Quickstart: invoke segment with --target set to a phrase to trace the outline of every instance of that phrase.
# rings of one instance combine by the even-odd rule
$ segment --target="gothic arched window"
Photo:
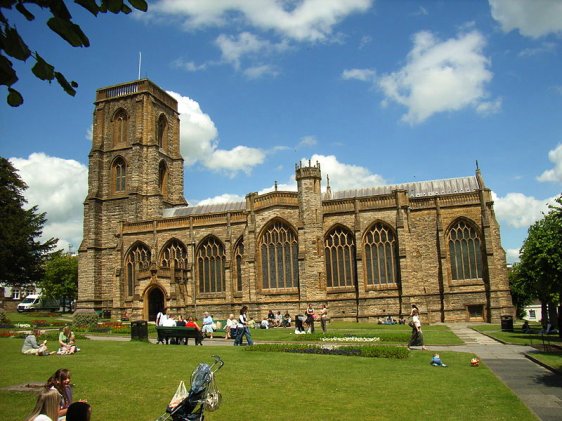
[[[160,148],[164,148],[164,150],[167,146],[168,130],[168,122],[165,115],[161,114],[158,120],[157,125],[157,142]]]
[[[373,225],[366,233],[364,239],[365,263],[365,271],[368,285],[376,286],[394,284],[398,284],[397,254],[396,250],[397,246],[396,236],[393,229],[389,226],[380,222]]]
[[[125,162],[122,157],[118,157],[118,158],[114,160],[112,167],[113,189],[113,193],[122,193],[126,192],[126,188],[127,182],[126,184],[127,174],[127,167]]]
[[[137,283],[138,273],[142,271],[148,271],[150,266],[151,255],[148,247],[143,244],[137,244],[128,252],[125,258],[125,262],[127,287],[126,294],[130,296],[134,295],[134,289]]]
[[[235,276],[234,288],[236,292],[241,292],[243,288],[243,265],[244,243],[243,238],[241,238],[236,244],[234,252],[235,261],[235,265],[234,278]]]
[[[274,221],[266,228],[261,237],[259,242],[259,246],[261,262],[261,272],[262,288],[266,289],[287,288],[292,288],[297,287],[299,282],[298,265],[298,243],[296,234],[289,226],[280,221]]]
[[[113,145],[116,146],[124,144],[127,142],[127,128],[129,119],[126,111],[121,108],[115,112],[112,123],[113,125]]]
[[[198,269],[199,289],[199,293],[213,293],[225,291],[225,247],[215,236],[208,236],[201,244],[198,249],[197,256]]]
[[[327,287],[346,287],[355,285],[356,264],[355,255],[355,241],[353,233],[344,227],[338,226],[331,230],[325,237],[325,261],[326,267]]]
[[[451,226],[448,234],[449,250],[452,280],[478,279],[482,279],[482,255],[480,238],[477,230],[473,224],[465,220],[459,220]]]
[[[165,161],[161,161],[159,165],[159,190],[163,196],[167,194],[168,187],[168,170]]]
[[[164,268],[183,269],[187,269],[187,249],[183,243],[176,239],[172,239],[164,246],[161,252],[160,257],[159,265]]]

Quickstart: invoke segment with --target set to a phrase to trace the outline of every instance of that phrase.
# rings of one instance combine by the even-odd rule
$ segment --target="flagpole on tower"
[[[141,52],[139,52],[139,56],[138,73],[138,78],[140,81],[141,75],[141,67],[142,57]]]

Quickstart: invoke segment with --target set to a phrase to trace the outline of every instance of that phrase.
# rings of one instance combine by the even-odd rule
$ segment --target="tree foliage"
[[[44,271],[43,264],[45,256],[56,246],[57,239],[52,238],[42,243],[37,239],[41,236],[43,227],[46,221],[45,213],[38,213],[36,206],[26,210],[23,206],[27,203],[22,193],[27,187],[18,175],[15,169],[7,159],[0,156],[0,281],[12,285],[23,285],[36,283],[42,279]]]
[[[557,207],[551,207],[551,211],[540,220],[534,223],[528,230],[528,236],[521,249],[518,271],[518,287],[534,298],[538,298],[543,304],[559,302],[562,298],[562,210]],[[562,197],[557,199],[558,205],[562,202]]]
[[[11,24],[6,13],[14,10],[20,14],[28,21],[33,21],[36,17],[30,10],[29,6],[46,10],[51,16],[47,21],[47,27],[58,35],[72,47],[87,47],[91,44],[79,25],[73,22],[71,13],[65,4],[64,0],[0,0],[0,84],[8,87],[7,103],[15,108],[23,103],[23,95],[12,86],[18,81],[17,73],[10,58],[25,62],[31,57],[34,61],[31,71],[37,78],[51,82],[55,79],[68,95],[75,96],[78,85],[75,81],[69,82],[65,76],[43,58],[37,51],[33,51],[22,38],[15,26]],[[141,0],[74,0],[75,4],[85,9],[96,17],[101,13],[128,14],[132,12],[132,8],[145,12],[148,8],[147,1]]]
[[[77,257],[68,254],[61,251],[57,251],[49,256],[46,260],[44,269],[45,271],[43,279],[39,285],[46,296],[60,299],[62,298],[64,303],[63,307],[67,307],[77,296],[78,282],[78,261]]]

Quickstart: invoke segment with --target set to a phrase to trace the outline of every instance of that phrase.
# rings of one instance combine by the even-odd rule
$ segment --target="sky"
[[[13,10],[5,13],[29,46],[79,86],[75,97],[68,96],[57,84],[36,80],[30,70],[33,58],[26,63],[13,60],[20,80],[13,86],[24,95],[25,104],[15,109],[0,100],[0,156],[9,159],[29,188],[24,192],[29,205],[47,213],[44,238],[57,237],[61,248],[76,251],[82,239],[83,203],[87,193],[87,167],[96,89],[147,77],[178,100],[181,123],[181,149],[184,160],[184,193],[190,205],[244,200],[246,193],[271,191],[276,181],[280,190],[296,190],[295,164],[302,160],[321,163],[324,190],[328,174],[332,191],[474,175],[477,163],[494,198],[494,205],[508,262],[515,262],[530,225],[548,211],[547,204],[562,193],[562,0],[421,0],[152,0],[146,13],[92,15],[69,1],[70,12],[91,41],[89,48],[72,48],[46,27],[46,15],[38,10],[34,22],[27,22]],[[8,89],[0,87],[2,99]]]

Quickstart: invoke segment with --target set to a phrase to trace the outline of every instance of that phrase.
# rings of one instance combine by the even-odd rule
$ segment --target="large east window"
[[[259,245],[261,264],[261,274],[262,288],[266,289],[293,288],[298,286],[299,279],[298,274],[298,243],[296,234],[289,226],[280,221],[276,221],[269,224],[263,233],[259,241]]]
[[[341,227],[336,227],[329,232],[325,238],[325,259],[326,267],[327,287],[349,287],[355,285],[356,264],[355,261],[355,241],[353,233],[348,229]]]
[[[365,264],[365,271],[367,279],[367,284],[373,286],[382,286],[398,283],[397,246],[396,235],[391,227],[383,223],[375,223],[367,232],[364,238]]]
[[[465,220],[459,220],[449,229],[448,238],[452,280],[482,279],[482,262],[481,241],[477,230],[474,225]]]

